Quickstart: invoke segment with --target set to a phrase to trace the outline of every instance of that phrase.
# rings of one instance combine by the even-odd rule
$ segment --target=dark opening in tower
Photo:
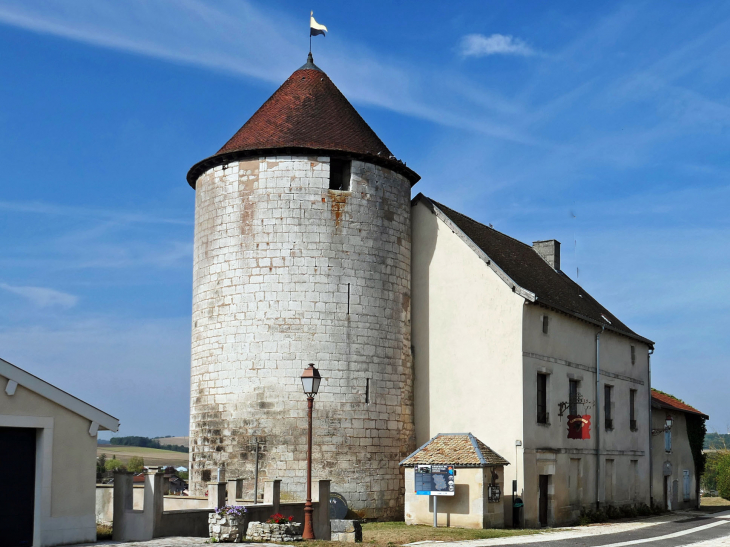
[[[330,181],[329,190],[350,191],[351,163],[352,161],[332,158],[330,162]]]

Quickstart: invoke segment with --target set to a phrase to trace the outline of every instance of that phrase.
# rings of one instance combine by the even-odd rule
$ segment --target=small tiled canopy
[[[412,467],[419,464],[434,464],[451,465],[465,467],[489,467],[503,465],[509,465],[509,462],[493,451],[481,441],[469,433],[440,433],[434,437],[401,462],[400,466]]]

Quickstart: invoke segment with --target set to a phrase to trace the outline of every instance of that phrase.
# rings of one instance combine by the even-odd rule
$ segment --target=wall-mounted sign
[[[334,492],[330,492],[330,498],[329,515],[330,519],[334,519],[339,520],[345,519],[348,512],[348,506],[345,498],[341,494]]]
[[[577,440],[590,439],[590,429],[591,421],[590,423],[591,415],[568,415],[568,439],[575,439]]]
[[[501,488],[497,485],[488,485],[488,502],[493,503],[497,503],[500,501],[501,493]]]
[[[447,465],[415,465],[415,490],[417,495],[430,495],[443,496],[454,495],[455,487],[455,470],[453,466]]]

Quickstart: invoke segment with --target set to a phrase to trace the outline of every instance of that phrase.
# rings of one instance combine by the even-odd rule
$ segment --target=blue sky
[[[394,153],[424,178],[413,189],[526,242],[554,237],[563,243],[563,268],[629,326],[658,344],[652,363],[653,384],[710,414],[710,430],[725,432],[730,422],[727,393],[730,382],[730,223],[727,212],[730,205],[730,4],[719,2],[628,2],[603,5],[547,2],[274,2],[178,0],[65,0],[0,0],[0,182],[0,356],[121,418],[123,435],[185,435],[188,429],[191,286],[194,192],[184,180],[188,167],[217,150],[307,57],[309,9],[331,32],[313,40],[314,61],[325,70]]]

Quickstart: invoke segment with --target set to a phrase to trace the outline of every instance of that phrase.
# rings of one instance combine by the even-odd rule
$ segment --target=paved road
[[[670,517],[632,523],[621,523],[612,525],[583,527],[556,531],[539,535],[448,543],[422,543],[423,547],[479,547],[537,545],[544,545],[548,547],[626,547],[636,545],[644,547],[678,547],[686,545],[697,547],[730,547],[730,511],[710,515],[698,515],[697,513],[684,515],[675,514]]]

